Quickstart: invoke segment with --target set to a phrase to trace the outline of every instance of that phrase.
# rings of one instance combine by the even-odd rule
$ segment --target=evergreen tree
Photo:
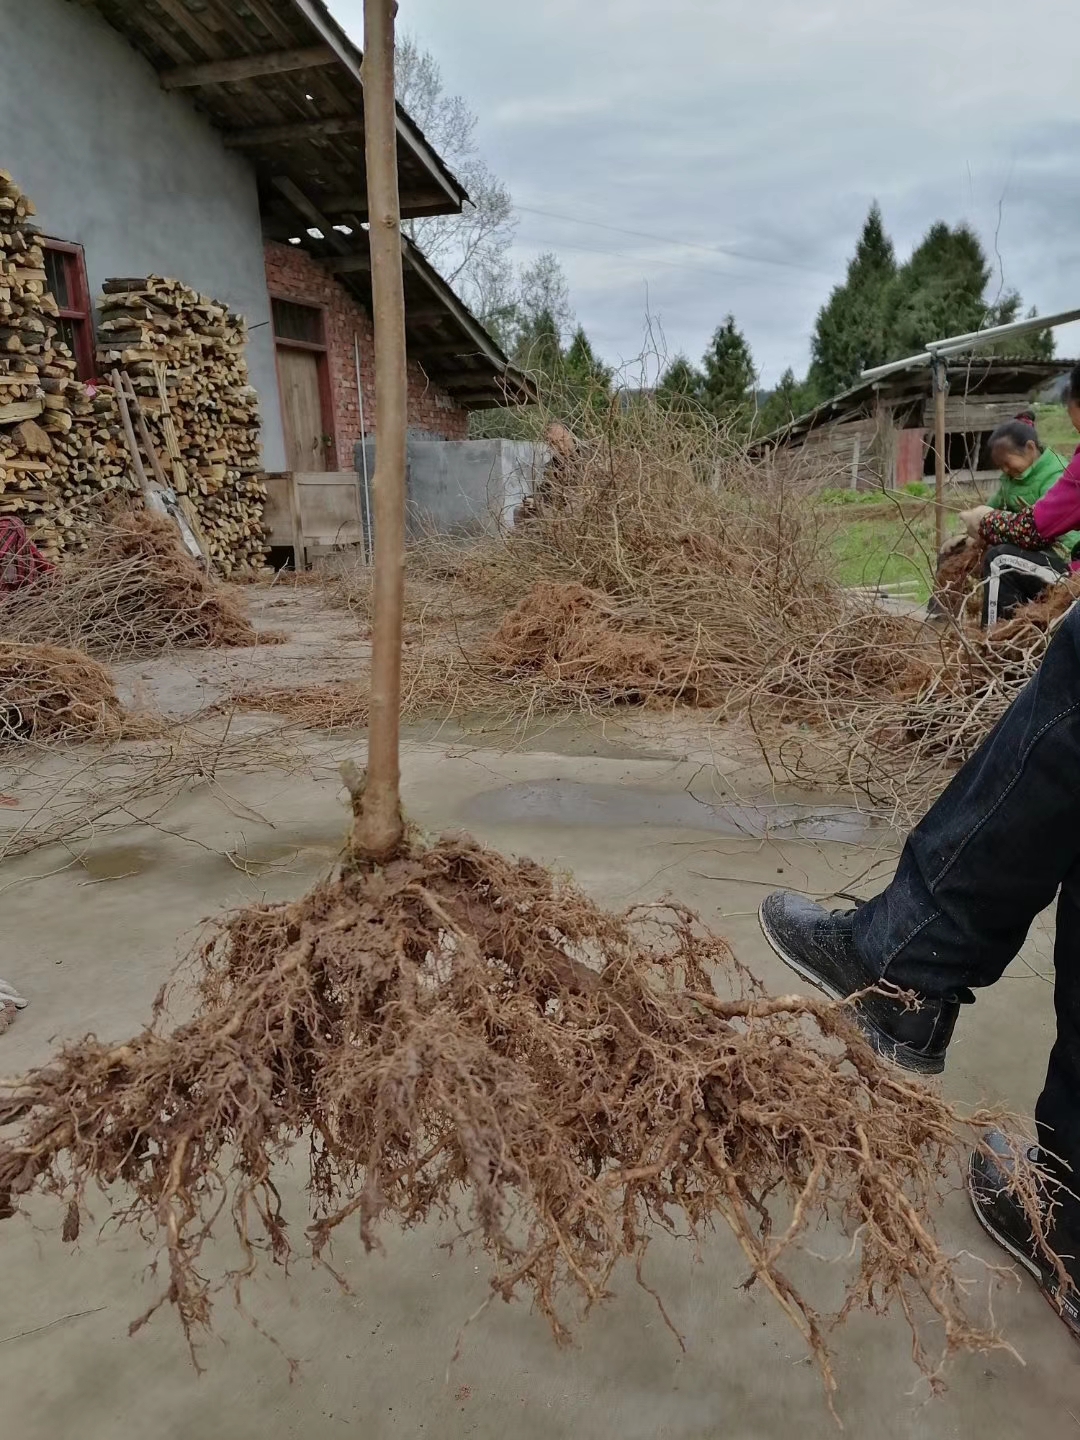
[[[812,358],[809,382],[817,398],[825,399],[854,385],[863,369],[883,362],[888,352],[886,300],[897,273],[894,246],[885,231],[881,209],[875,201],[867,217],[843,284],[837,286],[818,315],[811,348]]]
[[[712,341],[703,358],[702,401],[717,419],[738,429],[749,429],[755,410],[756,375],[749,345],[737,326],[733,315],[729,314],[715,332]]]
[[[922,352],[928,343],[948,336],[966,333],[997,323],[997,312],[986,303],[985,292],[992,273],[980,241],[969,226],[962,224],[954,228],[941,221],[933,225],[906,263],[900,267],[890,291],[885,312],[891,359]]]
[[[578,325],[563,359],[561,369],[561,377],[570,403],[588,404],[596,408],[605,408],[610,399],[613,370],[603,364],[596,355],[582,327]]]
[[[560,334],[555,317],[551,310],[545,307],[533,314],[522,317],[519,324],[514,350],[514,361],[526,371],[551,385],[555,382],[562,368],[563,356]]]
[[[978,353],[983,354],[1042,360],[1054,359],[1056,342],[1054,330],[1046,329],[1014,337],[1008,337],[990,346],[981,346]],[[993,319],[987,323],[1000,324],[1010,323],[1021,318],[1021,300],[1018,292],[1010,289],[992,309]],[[1037,318],[1037,309],[1033,307],[1026,312],[1025,318]]]
[[[761,407],[755,429],[759,434],[768,435],[781,428],[813,408],[813,402],[808,399],[806,386],[796,380],[793,370],[789,367],[782,375],[776,387],[768,396]]]
[[[703,378],[685,355],[679,354],[671,361],[661,376],[656,392],[657,403],[663,408],[679,411],[686,411],[702,404]]]

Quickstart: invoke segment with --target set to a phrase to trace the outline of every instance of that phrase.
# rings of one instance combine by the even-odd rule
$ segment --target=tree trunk
[[[396,112],[394,88],[394,0],[365,0],[365,33],[363,83],[375,348],[376,425],[376,463],[374,479],[375,570],[368,771],[361,792],[354,795],[353,851],[359,858],[385,859],[400,847],[404,833],[400,801],[400,763],[399,748],[404,562],[407,389],[405,322],[396,145]]]

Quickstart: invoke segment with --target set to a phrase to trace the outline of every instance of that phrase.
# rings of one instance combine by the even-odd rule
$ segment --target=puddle
[[[158,850],[150,846],[129,845],[105,847],[96,849],[81,857],[80,866],[91,880],[116,880],[145,873],[158,863],[160,856]]]
[[[748,838],[794,839],[857,844],[864,842],[870,829],[882,829],[882,822],[853,808],[831,805],[723,802],[700,800],[687,791],[669,792],[629,786],[555,780],[516,783],[474,798],[463,808],[464,819],[479,822],[541,824],[609,828],[639,826],[686,828]]]
[[[298,861],[308,868],[330,864],[336,860],[342,849],[342,839],[339,835],[334,843],[316,842],[298,838],[292,841],[285,838],[259,843],[247,843],[232,852],[232,861],[253,876],[260,876],[276,870],[286,870]]]
[[[476,716],[457,721],[440,720],[403,727],[403,737],[418,743],[438,742],[449,746],[458,744],[472,748],[520,751],[524,753],[549,753],[574,757],[626,760],[671,760],[670,750],[645,743],[631,731],[625,730],[609,719],[602,730],[576,719],[539,722],[523,728]]]

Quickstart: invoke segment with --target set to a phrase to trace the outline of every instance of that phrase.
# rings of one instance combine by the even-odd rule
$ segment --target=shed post
[[[939,553],[945,541],[945,484],[946,402],[948,390],[947,362],[935,354],[932,362],[933,384],[935,403],[935,537],[936,549]]]

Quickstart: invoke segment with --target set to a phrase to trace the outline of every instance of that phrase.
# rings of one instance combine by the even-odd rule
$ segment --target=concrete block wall
[[[429,532],[464,535],[496,532],[512,528],[514,512],[541,476],[550,452],[546,446],[500,439],[449,442],[409,438],[407,456],[408,533],[412,539]],[[375,473],[376,441],[370,438],[356,449],[356,468],[362,475],[366,458],[369,477]]]
[[[336,457],[331,457],[329,468],[348,468],[363,434],[357,393],[354,336],[359,338],[365,426],[368,434],[376,429],[373,328],[370,314],[303,248],[267,241],[265,248],[266,281],[271,296],[324,307]],[[414,360],[408,366],[410,427],[440,439],[463,439],[467,433],[468,414],[454,404],[449,394],[434,386]]]

